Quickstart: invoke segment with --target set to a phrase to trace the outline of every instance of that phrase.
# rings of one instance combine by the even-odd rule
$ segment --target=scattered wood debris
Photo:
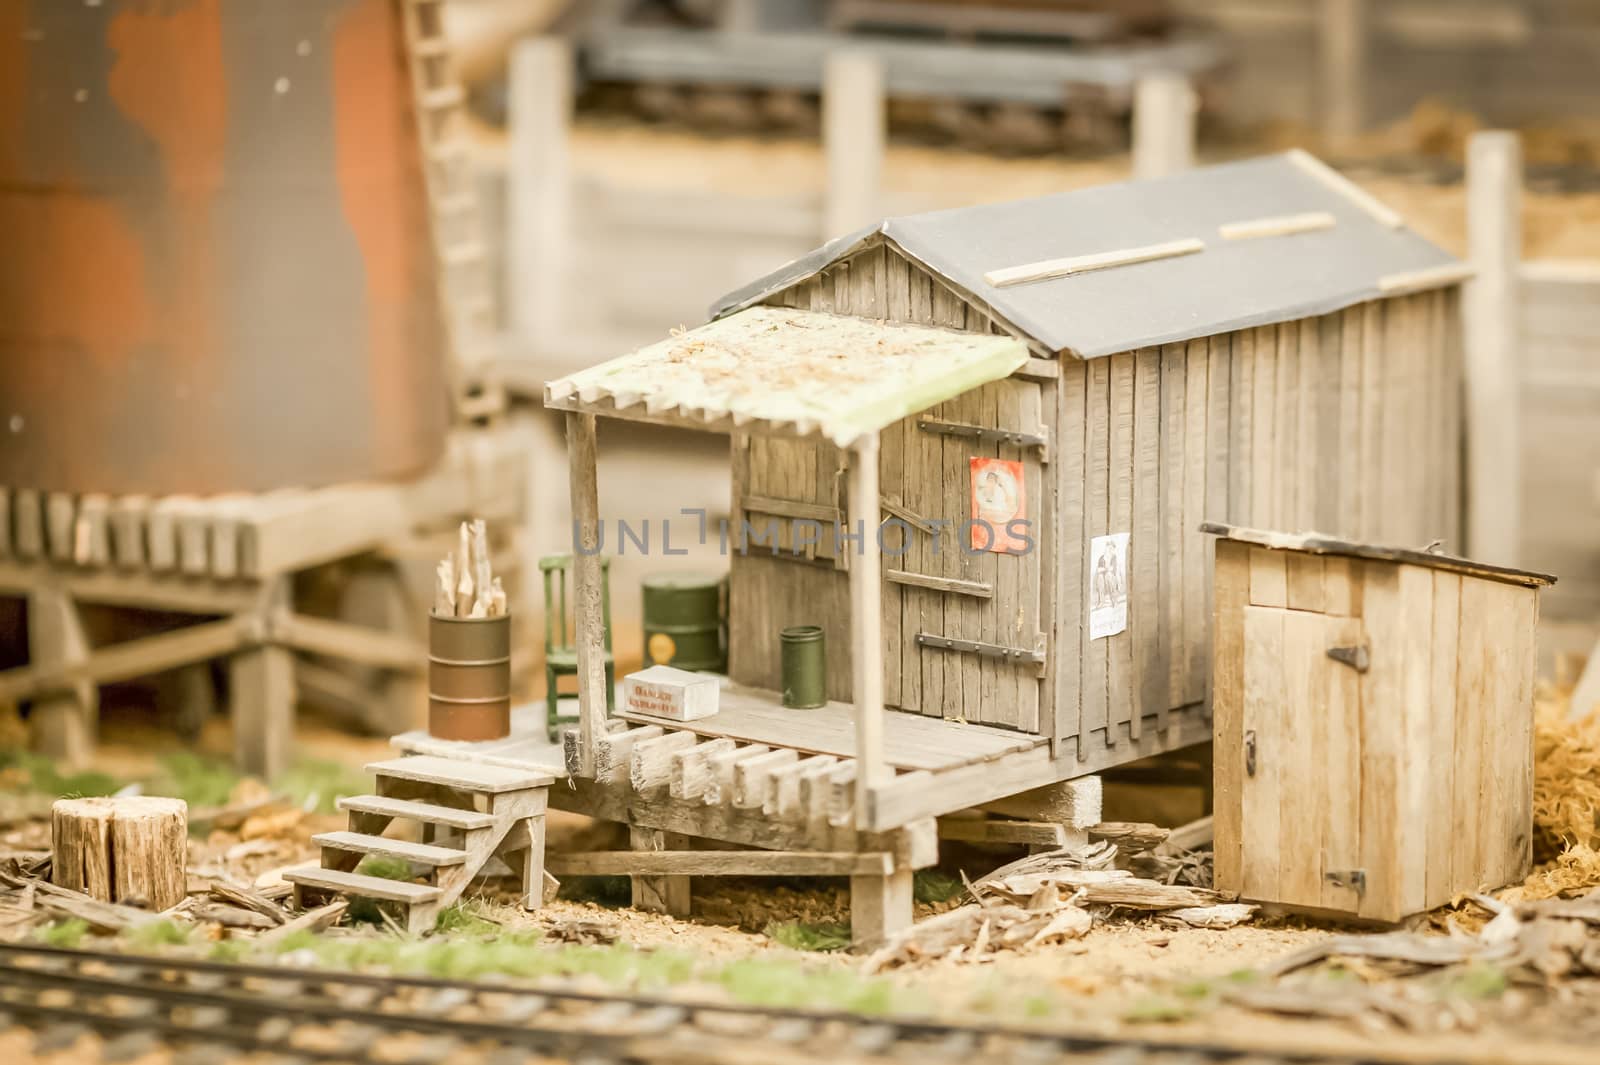
[[[863,963],[866,973],[937,959],[980,958],[1000,950],[1021,950],[1083,936],[1096,922],[1122,910],[1159,914],[1166,923],[1211,928],[1233,927],[1254,915],[1255,906],[1223,902],[1214,891],[1135,876],[1130,870],[1115,867],[1119,846],[1104,839],[1083,848],[1068,848],[1029,856],[998,869],[968,886],[974,902],[922,922],[891,937]],[[1152,847],[1166,836],[1162,830],[1151,833],[1141,831],[1125,833],[1124,838],[1140,838]]]
[[[501,616],[507,613],[507,598],[501,579],[492,574],[486,526],[481,518],[460,524],[457,550],[438,563],[434,609],[438,615],[461,617],[486,617]]]

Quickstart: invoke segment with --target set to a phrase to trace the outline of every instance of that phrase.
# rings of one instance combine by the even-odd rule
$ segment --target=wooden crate
[[[1454,895],[1523,879],[1531,863],[1533,692],[1539,590],[1554,578],[1423,552],[1210,524],[1205,529],[1221,536],[1216,548],[1214,690],[1216,883],[1219,889],[1259,901],[1390,921],[1443,904]]]

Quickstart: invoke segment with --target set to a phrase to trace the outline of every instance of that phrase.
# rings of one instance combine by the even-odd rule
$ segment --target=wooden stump
[[[140,906],[159,912],[179,903],[186,895],[187,804],[179,799],[131,796],[127,797],[64,799],[55,802],[52,811],[53,858],[52,882],[100,900]]]

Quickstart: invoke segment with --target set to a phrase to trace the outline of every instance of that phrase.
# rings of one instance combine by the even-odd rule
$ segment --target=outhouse
[[[608,525],[595,503],[596,419],[631,419],[728,433],[730,445],[729,679],[717,714],[691,722],[652,721],[623,709],[627,728],[606,720],[593,607],[572,786],[551,801],[656,830],[780,849],[875,849],[937,818],[1209,738],[1210,558],[1202,520],[1332,529],[1340,534],[1417,543],[1458,531],[1461,349],[1456,302],[1466,267],[1406,228],[1398,216],[1309,155],[1296,151],[1162,178],[887,220],[829,243],[717,302],[710,323],[546,385],[545,405],[566,412],[579,555],[606,549]],[[805,624],[825,630],[827,706],[793,711],[780,705],[781,629]],[[598,602],[598,564],[579,561],[580,604]],[[909,872],[896,864],[892,897],[909,914]],[[634,793],[664,779],[678,788],[645,803]]]
[[[1530,869],[1536,624],[1539,590],[1555,578],[1422,550],[1382,547],[1315,534],[1286,534],[1208,522],[1216,542],[1213,653],[1215,881],[1219,889],[1253,900],[1391,921],[1447,903],[1454,895],[1520,881]]]

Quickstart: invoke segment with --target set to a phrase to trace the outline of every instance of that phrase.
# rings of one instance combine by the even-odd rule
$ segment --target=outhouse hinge
[[[1350,646],[1337,646],[1329,648],[1326,653],[1329,658],[1351,667],[1359,673],[1366,673],[1370,666],[1370,651],[1366,644]]]
[[[1357,896],[1363,896],[1366,888],[1366,876],[1364,868],[1352,870],[1329,870],[1324,873],[1324,879],[1333,886],[1343,887],[1353,890]]]
[[[1029,433],[928,419],[919,419],[918,427],[922,432],[971,438],[983,442],[993,442],[1022,447],[1033,447],[1048,450],[1048,438],[1041,433]]]
[[[1025,663],[1043,666],[1046,656],[1042,646],[1032,649],[1020,648],[969,640],[951,638],[928,633],[918,633],[914,639],[918,645],[995,658],[1017,663]]]

